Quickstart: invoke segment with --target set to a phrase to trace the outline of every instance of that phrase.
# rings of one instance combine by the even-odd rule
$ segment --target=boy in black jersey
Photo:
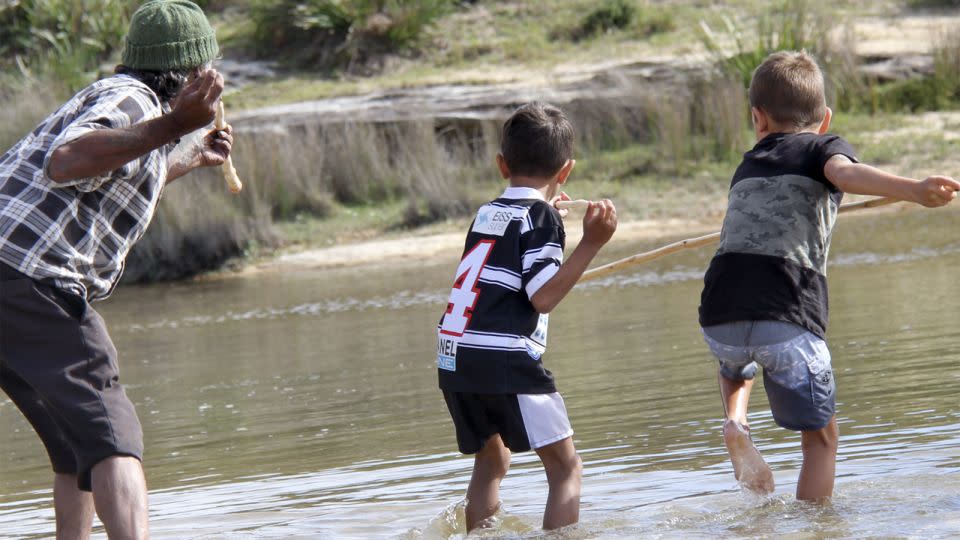
[[[835,384],[825,337],[827,322],[826,256],[843,192],[891,197],[932,207],[945,205],[955,198],[960,183],[946,176],[931,176],[922,181],[897,176],[858,162],[852,147],[840,137],[827,134],[832,114],[825,102],[823,76],[814,59],[803,52],[780,52],[770,55],[754,73],[750,88],[752,117],[758,143],[744,157],[733,178],[720,246],[707,271],[700,309],[700,321],[707,344],[720,363],[719,379],[726,416],[723,433],[737,479],[744,487],[761,494],[774,491],[772,472],[752,443],[747,425],[747,405],[758,363],[763,367],[764,383],[774,420],[782,427],[801,432],[803,461],[796,492],[798,499],[816,501],[829,499],[833,492],[838,433],[835,417]]]
[[[468,531],[480,526],[499,508],[499,486],[507,471],[512,453],[535,449],[544,465],[550,489],[543,521],[544,529],[555,529],[578,521],[582,463],[574,448],[569,420],[552,376],[540,361],[546,347],[548,314],[572,288],[602,246],[610,239],[617,225],[615,208],[609,200],[591,202],[583,221],[583,238],[566,262],[562,262],[565,236],[560,214],[551,203],[567,196],[558,192],[575,165],[572,156],[574,133],[571,125],[560,109],[537,102],[522,106],[504,123],[498,164],[501,174],[511,184],[500,197],[480,207],[471,225],[445,313],[440,320],[437,362],[440,386],[454,422],[460,452],[475,455],[474,469],[467,492],[466,518]]]

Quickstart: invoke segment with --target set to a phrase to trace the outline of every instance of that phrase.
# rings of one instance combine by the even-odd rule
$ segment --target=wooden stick
[[[222,166],[222,171],[229,190],[233,193],[239,193],[242,189],[242,183],[239,178],[236,170],[232,162],[232,158],[228,155]],[[226,125],[225,121],[224,106],[222,100],[218,104],[218,108],[215,117],[215,125],[216,129],[220,130],[224,129]]]
[[[555,202],[555,207],[559,210],[567,209],[582,208],[587,208],[590,201],[580,199],[578,200],[563,200]]]
[[[706,235],[683,240],[645,252],[641,253],[597,267],[587,271],[581,277],[578,282],[585,282],[605,277],[620,270],[658,259],[682,250],[698,248],[718,242],[721,235],[720,231]],[[843,213],[893,204],[901,201],[891,198],[876,198],[858,202],[841,205],[838,212]],[[559,201],[563,202],[581,202],[579,201]]]

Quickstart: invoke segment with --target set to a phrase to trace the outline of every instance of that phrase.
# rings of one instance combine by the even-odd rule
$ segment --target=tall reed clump
[[[29,80],[19,79],[12,79],[0,84],[0,153],[4,152],[15,144],[26,134],[32,131],[43,118],[57,109],[61,104],[64,96],[48,85]]]
[[[754,71],[770,53],[782,50],[804,50],[814,55],[820,64],[828,86],[828,99],[842,109],[856,109],[870,91],[869,83],[858,75],[854,41],[852,35],[832,13],[821,9],[816,0],[782,0],[757,19],[751,27],[745,27],[726,16],[722,19],[723,27],[716,30],[701,20],[700,29],[701,42],[713,57],[719,73],[724,77],[738,78],[743,88],[748,87]]]
[[[738,78],[719,74],[697,76],[684,86],[647,99],[646,108],[649,112],[649,128],[653,135],[653,143],[660,158],[659,171],[685,175],[704,162],[723,162],[731,159],[743,151],[749,137],[749,106],[746,95]]]
[[[236,197],[228,193],[218,170],[208,169],[195,172],[166,188],[156,214],[144,237],[136,244],[127,258],[124,280],[130,282],[154,281],[180,278],[221,267],[226,260],[239,256],[256,245],[275,246],[279,240],[273,229],[269,214],[254,193]]]
[[[257,151],[240,159],[238,166],[247,165],[275,219],[291,219],[300,213],[323,216],[332,203],[355,205],[407,199],[410,207],[408,214],[411,223],[447,218],[458,214],[466,208],[474,169],[478,163],[492,162],[493,158],[485,144],[479,144],[477,133],[486,130],[486,123],[458,125],[444,120],[425,119],[402,122],[350,122],[292,126],[253,134],[249,137]]]
[[[724,27],[717,32],[704,21],[700,23],[701,42],[714,57],[723,72],[740,77],[744,87],[748,86],[753,72],[770,53],[781,50],[806,50],[821,58],[830,54],[830,34],[836,25],[831,15],[817,9],[812,0],[785,0],[757,18],[754,28],[744,29],[727,16],[722,19]]]

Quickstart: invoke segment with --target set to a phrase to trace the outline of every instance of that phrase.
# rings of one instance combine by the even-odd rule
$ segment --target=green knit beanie
[[[199,67],[217,57],[219,50],[214,31],[202,10],[195,4],[187,0],[150,0],[144,4],[133,14],[122,57],[122,64],[133,69],[156,71],[161,71]]]

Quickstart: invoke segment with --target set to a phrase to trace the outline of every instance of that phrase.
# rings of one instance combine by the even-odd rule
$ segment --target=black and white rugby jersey
[[[457,269],[447,308],[438,325],[438,370],[441,389],[458,392],[528,394],[556,392],[552,374],[542,366],[541,357],[546,348],[548,315],[536,312],[530,299],[558,270],[562,261],[565,236],[560,214],[545,201],[540,191],[530,188],[508,187],[499,198],[482,206],[478,211],[467,235],[463,257]]]

